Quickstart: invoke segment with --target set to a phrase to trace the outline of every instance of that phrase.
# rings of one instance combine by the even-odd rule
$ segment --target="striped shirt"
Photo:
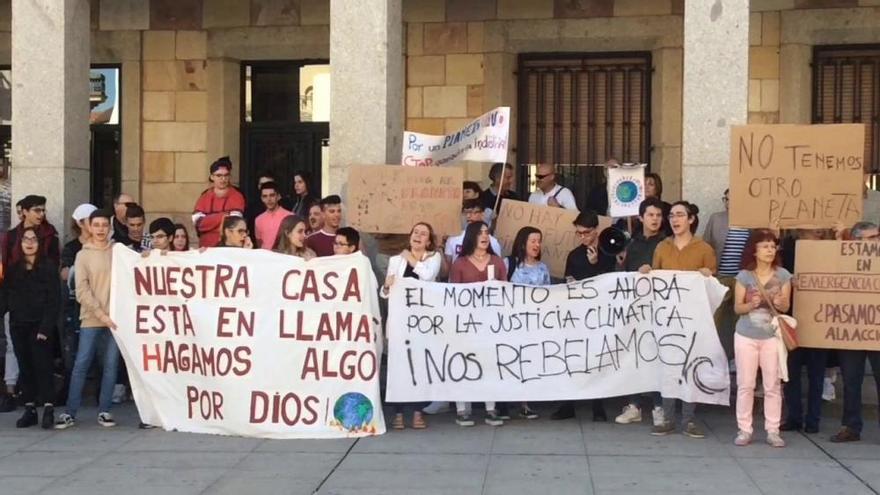
[[[745,246],[748,241],[750,233],[749,229],[731,228],[728,231],[722,252],[719,260],[718,275],[723,276],[736,276],[739,271],[743,252]]]

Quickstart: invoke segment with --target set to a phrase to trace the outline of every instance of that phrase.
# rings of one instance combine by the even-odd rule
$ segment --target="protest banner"
[[[438,284],[400,278],[391,289],[388,324],[389,347],[387,397],[388,402],[443,401],[536,401],[590,399],[656,391],[691,402],[729,405],[728,361],[715,330],[713,314],[726,290],[718,281],[695,272],[656,271],[646,275],[635,273],[614,273],[567,284],[542,287],[526,286],[497,281],[474,284]]]
[[[502,203],[501,210],[495,222],[495,230],[494,234],[499,241],[505,254],[510,254],[517,232],[523,227],[532,226],[542,230],[542,261],[547,264],[552,277],[563,278],[568,253],[580,244],[580,240],[575,233],[573,222],[579,213],[573,210],[568,210],[563,208],[535,205],[525,202],[505,199]],[[611,225],[611,218],[600,216],[598,228],[599,232]]]
[[[169,430],[269,438],[327,438],[364,436],[385,433],[379,389],[379,371],[382,340],[376,281],[367,258],[359,254],[311,260],[260,250],[224,248],[161,255],[155,250],[147,259],[119,244],[113,250],[111,317],[118,327],[113,333],[128,370],[134,398],[142,421]]]
[[[408,234],[415,223],[428,221],[439,235],[457,233],[461,230],[461,214],[463,171],[458,167],[411,168],[394,165],[351,165],[349,169],[347,215],[349,225],[366,233]]]
[[[403,136],[402,165],[407,166],[424,167],[448,165],[463,161],[488,162],[506,162],[509,136],[510,107],[497,107],[472,121],[456,132],[446,135],[431,135],[405,131]]]
[[[867,241],[813,241],[803,240],[796,243],[795,271],[797,276],[793,305],[794,315],[798,322],[797,330],[799,345],[805,347],[832,349],[856,349],[880,351],[880,243]]]
[[[730,176],[730,225],[745,228],[829,228],[839,221],[849,227],[861,219],[863,204],[863,174],[865,146],[865,128],[862,124],[807,125],[778,124],[733,126],[731,131]]]
[[[618,217],[639,216],[639,206],[645,198],[645,164],[628,164],[618,167],[607,168],[608,174],[607,186],[608,192],[609,217]]]

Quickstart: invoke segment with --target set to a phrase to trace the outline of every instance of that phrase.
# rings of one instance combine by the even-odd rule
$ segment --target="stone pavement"
[[[19,412],[0,415],[0,494],[127,494],[327,494],[499,494],[714,493],[876,494],[880,488],[880,435],[875,415],[871,413],[862,442],[843,445],[831,444],[827,439],[840,422],[837,418],[825,419],[820,435],[787,434],[788,448],[774,450],[761,441],[743,449],[731,445],[736,429],[731,409],[701,406],[697,414],[705,423],[708,438],[694,441],[679,434],[659,438],[650,436],[648,423],[623,426],[610,423],[592,423],[588,409],[581,409],[578,421],[514,420],[499,429],[480,424],[468,429],[455,426],[451,414],[431,418],[429,430],[394,432],[379,437],[356,440],[264,440],[138,430],[135,407],[129,404],[117,409],[118,428],[104,429],[93,422],[95,409],[82,410],[78,427],[66,431],[18,430],[13,427]],[[538,408],[545,418],[552,409],[546,405]]]

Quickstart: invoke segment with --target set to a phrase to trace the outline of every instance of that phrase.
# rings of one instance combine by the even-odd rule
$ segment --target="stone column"
[[[331,27],[330,32],[331,100],[330,117],[329,176],[323,179],[329,182],[330,193],[343,191],[347,176],[347,167],[351,164],[368,164],[399,163],[403,128],[404,94],[401,0],[330,0]]]
[[[12,0],[12,72],[13,86],[12,109],[12,204],[28,194],[39,194],[47,197],[48,220],[63,234],[70,214],[79,203],[88,201],[90,189],[89,112],[90,0]]]
[[[682,139],[682,198],[700,206],[704,225],[709,213],[722,209],[720,198],[729,181],[730,126],[745,124],[747,120],[749,42],[749,0],[686,0],[684,15],[684,45]]]

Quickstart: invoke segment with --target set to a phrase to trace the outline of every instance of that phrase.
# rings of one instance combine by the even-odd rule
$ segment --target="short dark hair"
[[[462,206],[462,211],[476,208],[483,209],[481,201],[478,199],[469,199],[463,201]]]
[[[169,237],[173,237],[175,233],[176,229],[175,225],[172,220],[166,217],[161,217],[151,222],[149,226],[149,233],[153,234],[161,231]]]
[[[462,189],[465,190],[470,190],[474,191],[478,194],[482,192],[482,190],[480,186],[477,182],[471,181],[464,181],[463,184]]]
[[[89,222],[97,218],[104,218],[110,221],[114,217],[114,213],[110,210],[106,209],[98,209],[94,211],[89,215]]]
[[[694,217],[694,222],[690,226],[691,233],[696,233],[699,223],[699,210],[698,206],[694,204],[687,201],[681,200],[673,203],[670,207],[670,212],[673,207],[678,206],[683,206],[686,210],[688,218]]]
[[[259,188],[261,192],[267,189],[271,189],[275,191],[277,193],[281,192],[280,191],[277,185],[274,181],[270,181],[262,184]]]
[[[26,195],[19,203],[23,210],[29,210],[34,207],[39,206],[43,206],[47,203],[46,197],[38,195]]]
[[[514,169],[510,163],[497,162],[492,164],[489,173],[489,179],[493,182],[500,179],[503,169]]]
[[[221,168],[226,168],[230,173],[233,167],[232,162],[229,156],[225,156],[219,158],[212,163],[210,167],[210,173],[213,174],[217,172]]]
[[[320,204],[323,210],[325,206],[337,205],[341,205],[342,203],[341,197],[338,195],[330,195],[321,199]]]
[[[598,226],[599,222],[599,218],[596,212],[592,210],[587,209],[579,213],[573,222],[573,225],[588,228],[594,228]]]
[[[351,227],[342,227],[336,231],[336,235],[345,237],[346,241],[351,245],[355,247],[356,252],[359,248],[360,236],[358,231]]]
[[[644,217],[646,211],[648,207],[652,207],[656,208],[660,210],[662,215],[665,211],[665,206],[663,202],[657,197],[650,197],[642,201],[639,206],[639,217]]]
[[[144,210],[141,206],[137,204],[132,203],[127,205],[126,212],[126,220],[130,218],[144,218],[145,214]]]

